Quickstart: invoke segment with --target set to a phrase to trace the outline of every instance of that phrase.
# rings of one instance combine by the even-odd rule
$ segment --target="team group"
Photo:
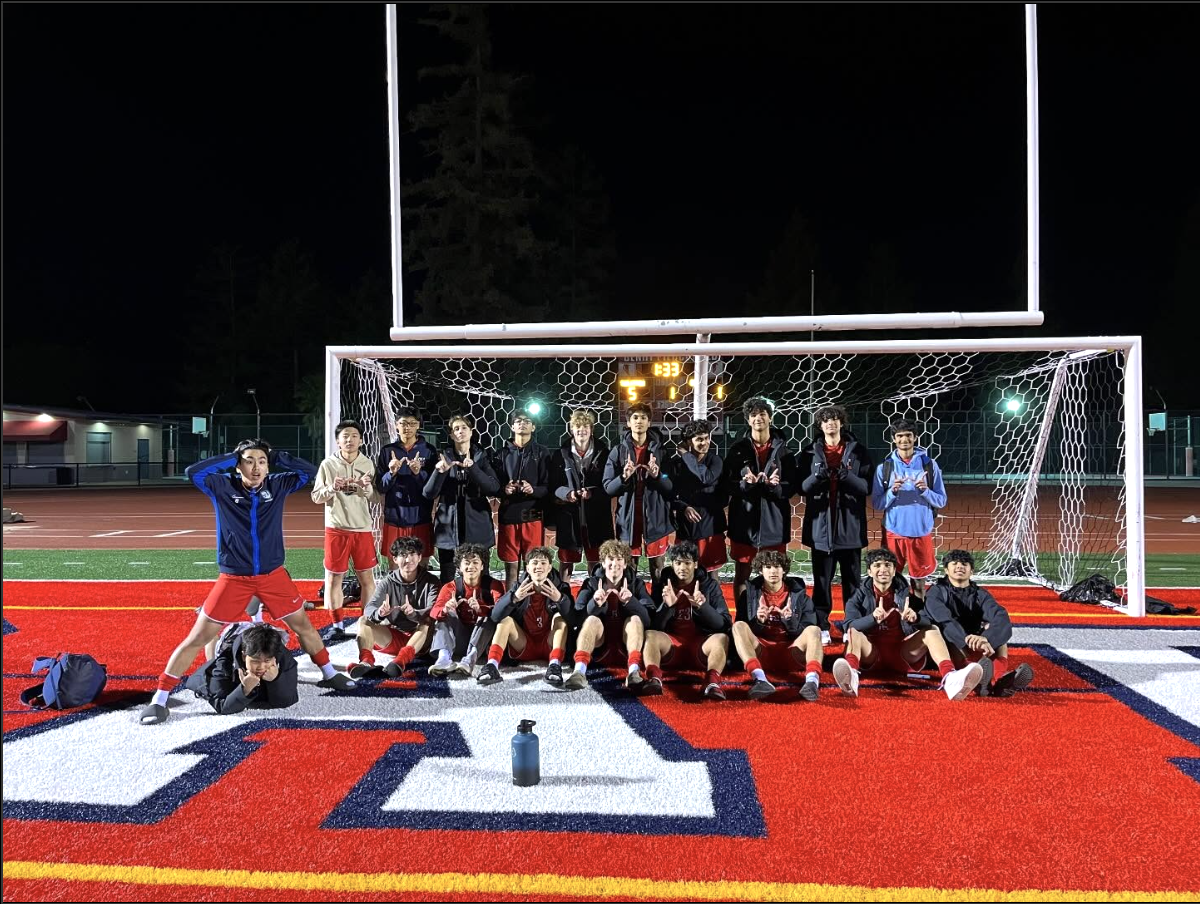
[[[704,696],[725,699],[720,679],[732,643],[752,682],[749,697],[764,698],[776,690],[767,678],[802,669],[801,697],[817,698],[823,647],[828,644],[834,572],[840,572],[845,604],[845,654],[832,668],[841,692],[857,696],[860,671],[870,668],[910,672],[932,660],[952,701],[975,692],[1007,697],[1033,680],[1029,665],[1007,666],[1012,623],[988,591],[972,582],[973,556],[960,549],[946,554],[945,575],[925,590],[936,567],[932,537],[935,511],[947,503],[941,472],[907,419],[891,424],[892,450],[879,467],[848,427],[844,409],[830,405],[815,412],[815,437],[796,455],[773,425],[774,403],[756,396],[742,406],[749,429],[723,460],[711,444],[711,423],[699,419],[683,426],[681,447],[671,454],[652,425],[649,405],[634,403],[620,444],[608,449],[589,411],[574,412],[561,448],[551,451],[533,441],[534,422],[521,411],[510,418],[511,437],[499,450],[485,451],[475,442],[469,417],[450,418],[450,444],[437,450],[420,433],[420,415],[411,408],[397,412],[397,441],[384,446],[374,462],[361,452],[362,430],[353,420],[337,425],[337,450],[317,467],[256,441],[188,468],[188,476],[212,499],[218,518],[219,577],[189,635],[172,656],[142,722],[165,720],[167,695],[203,646],[209,661],[187,683],[219,710],[295,702],[294,668],[275,628],[238,625],[252,597],[293,629],[332,687],[366,677],[398,676],[419,654],[436,654],[430,674],[470,678],[486,653],[475,680],[484,685],[502,681],[502,660],[548,661],[546,681],[569,688],[584,687],[590,662],[627,669],[626,686],[644,694],[662,693],[662,668],[705,672]],[[282,499],[311,481],[311,500],[325,506],[325,603],[338,627],[342,620],[342,576],[354,565],[366,603],[357,627],[359,657],[347,677],[335,672],[283,565]],[[800,577],[788,576],[792,496],[805,500],[802,539],[812,552],[813,595]],[[883,516],[885,547],[866,552],[867,582],[861,579],[868,496]],[[382,548],[395,566],[377,586],[371,502],[383,505]],[[713,573],[731,557],[735,563],[736,622]],[[487,568],[493,544],[506,570],[504,583],[492,579]],[[589,570],[576,597],[567,579],[580,560]],[[637,575],[640,556],[648,558],[651,590]],[[557,550],[543,546],[547,522],[555,528]],[[394,657],[385,670],[374,665],[376,652]],[[574,669],[563,678],[563,660],[573,647]],[[439,577],[425,566],[436,549]],[[492,523],[492,498],[498,499],[498,527]]]

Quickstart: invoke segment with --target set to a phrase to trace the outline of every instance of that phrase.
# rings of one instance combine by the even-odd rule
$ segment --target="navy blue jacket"
[[[672,567],[663,568],[654,584],[652,592],[653,607],[650,614],[652,629],[668,634],[683,605],[689,609],[688,614],[701,634],[727,633],[731,630],[733,622],[719,582],[706,571],[700,568],[695,571],[696,589],[706,600],[700,607],[692,608],[687,602],[673,607],[667,606],[663,600],[663,590],[668,580],[677,585],[678,580]]]
[[[845,603],[844,630],[855,629],[865,634],[877,634],[891,629],[895,624],[892,616],[882,626],[877,623],[873,614],[877,604],[872,581],[868,578],[862,582]],[[898,618],[901,634],[906,638],[922,629],[933,627],[933,622],[925,611],[925,602],[915,597],[911,598],[908,580],[896,574],[891,587],[897,609],[902,612],[907,604],[918,613],[918,621],[912,624]]]
[[[542,500],[547,496],[549,489],[548,467],[549,453],[546,448],[531,440],[523,447],[518,448],[510,439],[501,449],[488,452],[489,460],[499,485],[499,490],[496,496],[499,502],[497,522],[501,524],[518,524],[529,521],[543,521],[543,510]],[[533,493],[528,494],[518,490],[510,495],[503,492],[509,481],[529,481]]]
[[[825,453],[825,438],[818,427],[813,441],[806,445],[801,455],[799,469],[803,477],[801,487],[805,500],[802,534],[802,542],[811,549],[827,552],[846,549],[861,549],[867,546],[867,524],[866,501],[870,496],[873,466],[869,451],[850,431],[842,430],[843,453],[841,474],[838,479],[836,495],[836,519],[831,517],[829,492],[831,484]]]
[[[583,528],[586,527],[587,545],[598,547],[604,542],[614,538],[613,516],[611,498],[605,491],[603,476],[610,449],[602,439],[593,436],[593,455],[582,472],[577,468],[572,451],[573,440],[568,439],[551,456],[549,464],[550,488],[556,500],[553,506],[553,525],[556,529],[556,546],[561,549],[580,550],[584,547]],[[572,502],[565,501],[568,494],[580,489],[590,489],[589,499]]]
[[[411,527],[432,522],[433,502],[422,494],[439,458],[437,450],[419,433],[412,449],[407,452],[399,441],[383,445],[376,460],[376,488],[383,498],[384,519],[386,523],[395,526]],[[402,465],[395,475],[390,472],[389,465],[394,451],[398,460],[418,456],[424,460],[419,473],[414,474],[407,465]]]
[[[788,543],[791,538],[791,510],[790,497],[795,494],[796,461],[781,432],[771,429],[771,447],[765,467],[760,469],[750,434],[745,435],[730,448],[724,464],[725,477],[729,500],[728,537],[733,541],[756,548],[770,547]],[[770,474],[779,469],[781,482],[777,487],[760,480],[748,485],[743,478],[749,472]]]
[[[706,456],[700,461],[692,451],[682,452],[668,460],[668,469],[675,496],[671,505],[678,540],[700,540],[715,536],[724,537],[726,527],[725,506],[728,498],[723,476],[723,461],[714,448],[710,448]],[[694,524],[687,519],[685,512],[689,505],[700,514],[701,520]]]
[[[604,471],[604,486],[608,495],[618,497],[616,520],[618,539],[632,543],[635,518],[636,487],[639,480],[643,480],[643,544],[659,540],[672,532],[669,506],[673,491],[672,484],[666,469],[666,456],[660,435],[654,428],[648,431],[648,457],[652,454],[660,465],[659,477],[650,477],[647,471],[638,470],[626,480],[622,476],[625,462],[635,454],[631,433],[627,428],[620,443],[611,450]]]
[[[927,591],[925,605],[929,618],[937,624],[947,643],[965,649],[967,635],[982,635],[996,651],[1011,640],[1012,627],[1009,615],[988,590],[971,581],[966,588],[958,588],[952,585],[947,577],[942,576]]]
[[[313,481],[318,469],[311,463],[282,451],[273,451],[269,457],[270,467],[287,469],[281,473],[269,473],[258,489],[250,490],[243,484],[240,473],[228,473],[237,463],[237,456],[231,452],[205,459],[188,467],[184,474],[212,501],[216,515],[217,559],[220,572],[240,576],[251,576],[269,573],[284,564],[285,554],[282,523],[285,497]]]
[[[791,608],[791,615],[782,621],[782,626],[790,638],[798,637],[807,627],[817,625],[818,621],[813,602],[808,594],[804,580],[799,577],[784,575],[783,584],[788,590],[788,604]],[[738,621],[746,622],[756,636],[767,636],[771,634],[770,626],[758,620],[757,614],[762,595],[763,579],[760,575],[753,578],[747,583],[745,591],[739,596],[736,605]]]

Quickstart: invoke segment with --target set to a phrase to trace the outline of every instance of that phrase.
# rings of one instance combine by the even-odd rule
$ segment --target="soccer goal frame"
[[[990,352],[1058,353],[1060,366],[1046,368],[1047,393],[1035,439],[1030,439],[1032,462],[1025,482],[1012,490],[1019,494],[1010,506],[1017,512],[1012,535],[1012,576],[1021,577],[1020,554],[1032,510],[1036,510],[1040,466],[1051,442],[1051,423],[1055,418],[1068,367],[1061,365],[1077,354],[1118,353],[1122,356],[1120,387],[1120,416],[1123,421],[1121,477],[1124,483],[1122,502],[1114,522],[1121,535],[1120,546],[1124,551],[1126,604],[1119,610],[1138,618],[1145,614],[1145,562],[1142,416],[1141,337],[1067,337],[992,339],[777,342],[709,342],[701,335],[695,343],[579,343],[437,346],[422,344],[327,347],[326,394],[327,436],[333,436],[335,424],[342,418],[343,363],[355,359],[378,359],[396,361],[484,361],[492,359],[664,359],[692,358],[694,387],[689,415],[702,418],[708,414],[708,363],[713,358],[738,357],[939,354]],[[386,424],[385,431],[394,431],[394,424]]]

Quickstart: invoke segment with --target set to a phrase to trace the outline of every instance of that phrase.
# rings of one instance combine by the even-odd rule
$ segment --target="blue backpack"
[[[54,657],[40,657],[33,662],[32,672],[36,674],[48,669],[44,682],[26,689],[19,697],[22,703],[36,709],[54,708],[59,710],[77,707],[90,703],[100,694],[107,682],[106,666],[99,663],[89,654],[61,653]]]

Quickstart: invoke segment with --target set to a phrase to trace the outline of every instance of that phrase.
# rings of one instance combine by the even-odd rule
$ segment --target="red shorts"
[[[936,569],[936,562],[932,535],[913,538],[896,535],[889,531],[886,536],[887,546],[895,555],[899,564],[897,573],[902,572],[907,565],[910,578],[923,578],[933,574]]]
[[[533,548],[544,545],[544,523],[539,521],[516,524],[499,524],[497,536],[497,554],[500,561],[510,564],[517,562]]]
[[[550,659],[550,634],[526,635],[526,645],[520,653],[515,653],[510,645],[508,652],[510,657],[515,660],[524,662],[529,661],[545,661]]]
[[[213,621],[228,623],[242,620],[251,597],[257,596],[273,619],[283,619],[303,609],[304,598],[297,589],[285,568],[281,566],[266,575],[244,576],[221,573],[205,600],[201,610]]]
[[[585,553],[587,562],[600,562],[599,547],[587,547],[583,550],[562,548],[558,548],[558,558],[561,563],[575,563],[581,561],[581,558]]]
[[[668,634],[671,644],[671,649],[662,659],[662,668],[677,671],[707,670],[707,657],[702,648],[710,635],[705,635],[694,629]]]
[[[624,627],[625,619],[619,611],[615,616],[610,614],[607,609],[601,619],[604,631],[603,638],[599,645],[592,651],[592,664],[624,669],[628,663],[628,652],[625,648],[624,635]]]
[[[715,535],[697,541],[699,556],[698,565],[708,571],[718,570],[727,562],[726,538],[722,535]]]
[[[669,535],[657,540],[652,541],[645,545],[644,554],[649,558],[655,558],[664,555],[671,544],[671,537]],[[643,553],[643,549],[641,545],[631,545],[631,555],[636,561]]]
[[[381,543],[381,557],[387,562],[391,563],[391,547],[394,540],[400,537],[415,537],[421,540],[423,547],[423,558],[431,555],[434,549],[432,524],[427,523],[411,526],[396,526],[385,523],[382,528]]]
[[[770,675],[781,677],[804,669],[804,663],[800,663],[793,655],[793,641],[785,637],[777,640],[758,637],[760,646],[758,656],[764,670]],[[797,651],[802,656],[803,652]]]
[[[866,638],[871,642],[875,658],[870,666],[864,666],[864,670],[893,672],[903,675],[913,671],[919,671],[924,668],[927,652],[924,646],[919,647],[910,660],[902,649],[903,639],[896,641],[881,642],[867,633]]]
[[[756,547],[740,543],[736,541],[730,540],[730,552],[735,561],[739,563],[746,564],[752,563],[758,552],[766,550],[776,551],[787,554],[787,543],[777,545],[762,547]]]
[[[407,645],[412,636],[411,632],[404,632],[394,628],[389,628],[391,638],[389,643],[385,646],[374,645],[374,651],[394,656],[398,654],[403,647]]]
[[[372,531],[353,531],[326,527],[325,532],[325,549],[324,568],[331,573],[339,574],[347,571],[352,559],[356,572],[375,568],[378,563]]]

